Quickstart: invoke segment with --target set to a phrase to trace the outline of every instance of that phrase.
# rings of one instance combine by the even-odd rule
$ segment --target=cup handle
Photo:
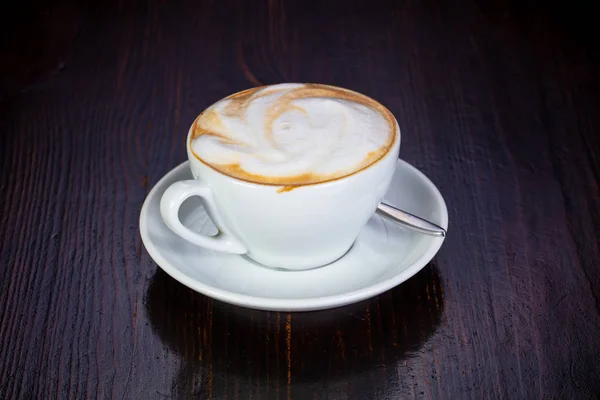
[[[217,251],[235,254],[243,254],[247,253],[247,249],[238,239],[234,237],[228,232],[223,232],[223,228],[227,229],[223,223],[213,198],[213,192],[209,187],[200,181],[196,180],[188,180],[176,182],[169,187],[162,196],[160,204],[160,210],[162,218],[168,227],[175,233],[184,239],[196,245]],[[219,229],[219,233],[214,236],[203,235],[192,231],[181,223],[178,213],[182,203],[191,196],[197,196],[204,199],[210,216],[215,224]]]

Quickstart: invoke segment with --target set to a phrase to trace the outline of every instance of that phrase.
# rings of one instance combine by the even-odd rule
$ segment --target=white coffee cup
[[[388,188],[397,163],[400,143],[400,131],[395,120],[394,142],[380,159],[348,176],[324,182],[294,186],[291,190],[282,190],[282,185],[261,184],[235,178],[218,171],[196,157],[190,148],[194,125],[190,128],[187,139],[187,151],[191,170],[194,180],[176,182],[166,190],[162,197],[160,207],[162,217],[169,228],[182,238],[201,247],[227,253],[245,254],[256,262],[265,266],[290,270],[304,270],[326,265],[339,259],[350,249],[363,227],[373,214]],[[182,224],[177,214],[183,201],[193,196],[202,197],[207,213],[220,231],[215,237],[197,233]]]

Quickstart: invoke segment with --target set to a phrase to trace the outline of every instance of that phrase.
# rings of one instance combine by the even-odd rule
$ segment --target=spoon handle
[[[380,215],[400,224],[408,228],[422,233],[427,235],[439,237],[445,237],[447,233],[445,229],[431,222],[382,202],[378,206],[376,212]]]

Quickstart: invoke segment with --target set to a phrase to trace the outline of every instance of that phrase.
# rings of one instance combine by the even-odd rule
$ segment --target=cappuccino
[[[398,127],[394,118],[388,109],[371,98],[349,90],[326,85],[310,84],[281,84],[250,89],[230,96],[215,103],[198,116],[192,128],[189,145],[193,156],[203,163],[224,174],[237,179],[260,184],[297,186],[325,182],[349,176],[368,167],[385,156],[399,139]]]
[[[317,84],[281,84],[245,90],[219,101],[201,114],[190,128],[186,145],[189,164],[193,179],[173,183],[162,195],[160,207],[164,222],[178,235],[191,243],[216,251],[245,255],[262,265],[290,270],[303,270],[328,264],[342,257],[350,248],[386,193],[398,161],[400,133],[396,120],[384,106],[365,96],[346,89]],[[200,234],[183,225],[179,217],[179,209],[186,199],[194,196],[202,198],[204,207],[220,233],[212,236]]]

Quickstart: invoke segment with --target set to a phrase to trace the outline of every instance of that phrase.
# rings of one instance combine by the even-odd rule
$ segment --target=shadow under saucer
[[[175,395],[192,394],[203,398],[210,393],[213,398],[234,398],[239,395],[266,398],[290,395],[294,398],[311,398],[326,388],[333,391],[336,385],[376,382],[374,377],[383,374],[397,374],[394,365],[409,358],[427,342],[440,323],[444,309],[444,299],[440,275],[436,267],[431,262],[423,270],[401,285],[374,298],[347,306],[315,312],[285,313],[254,310],[231,305],[214,300],[185,287],[159,269],[153,277],[147,292],[145,301],[146,311],[154,332],[167,347],[181,357],[182,365],[171,389]]]

